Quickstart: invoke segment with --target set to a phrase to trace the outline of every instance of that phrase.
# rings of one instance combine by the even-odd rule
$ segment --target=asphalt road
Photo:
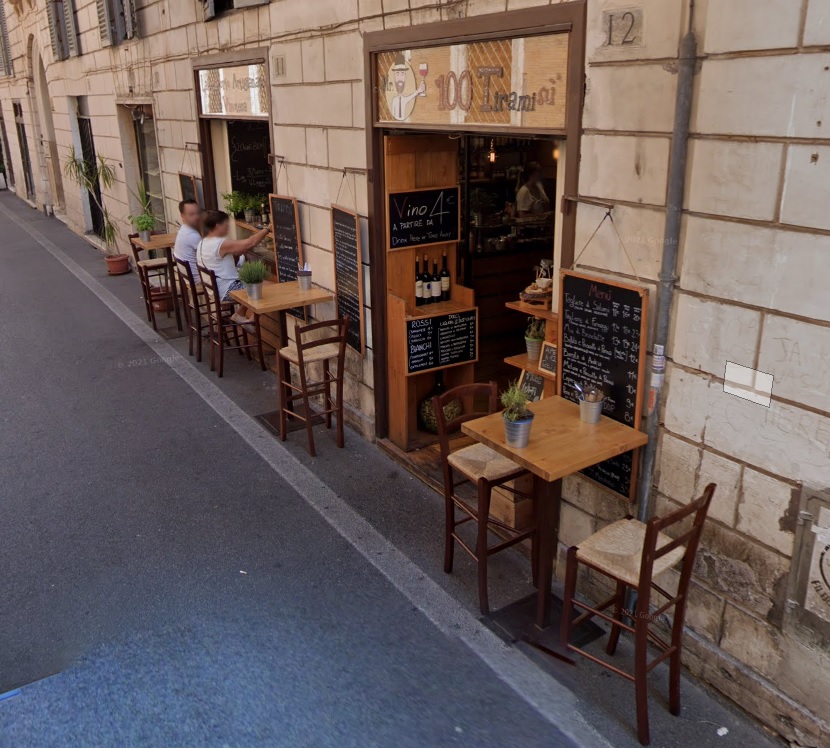
[[[71,273],[18,226],[0,212],[0,421],[0,693],[24,686],[19,695],[0,701],[0,745],[571,745],[571,741],[494,674],[465,644],[438,629],[274,471],[208,404]]]

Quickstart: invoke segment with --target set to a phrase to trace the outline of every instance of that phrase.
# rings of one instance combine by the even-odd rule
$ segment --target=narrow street
[[[631,744],[630,693],[621,682],[584,664],[574,673],[553,676],[548,663],[500,641],[480,623],[476,612],[474,566],[460,557],[453,577],[440,572],[440,499],[350,430],[345,451],[337,451],[329,435],[320,440],[321,457],[309,460],[299,440],[280,445],[247,414],[264,408],[248,402],[239,382],[270,382],[272,377],[233,355],[223,382],[186,355],[186,338],[168,343],[141,320],[138,282],[133,276],[107,277],[100,255],[56,220],[46,218],[7,193],[0,196],[0,295],[7,310],[1,325],[3,491],[0,502],[0,694],[0,745],[408,745],[549,746]],[[745,718],[686,679],[684,716],[678,721],[664,709],[665,678],[656,670],[653,724],[661,745],[768,745],[770,740]],[[516,597],[521,561],[508,556],[494,564],[492,582],[499,606]],[[723,725],[732,732],[723,739],[714,731]]]

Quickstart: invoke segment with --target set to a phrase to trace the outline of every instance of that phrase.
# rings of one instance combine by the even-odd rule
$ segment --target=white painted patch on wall
[[[773,382],[773,375],[727,361],[724,378],[724,392],[767,407],[770,407]]]

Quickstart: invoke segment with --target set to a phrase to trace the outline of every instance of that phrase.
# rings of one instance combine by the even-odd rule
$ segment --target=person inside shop
[[[542,166],[537,162],[531,162],[526,165],[523,177],[524,181],[516,196],[516,209],[518,217],[525,217],[550,211],[550,202],[542,185]]]
[[[202,217],[202,212],[197,201],[190,199],[179,202],[179,208],[181,225],[177,235],[173,250],[174,257],[189,264],[193,278],[198,284],[200,280],[196,257],[198,245],[202,238],[200,232]]]
[[[245,240],[228,239],[229,226],[229,215],[223,211],[207,210],[204,215],[202,223],[203,237],[198,246],[197,253],[197,260],[200,265],[215,272],[219,296],[222,302],[230,301],[230,292],[244,288],[244,284],[239,280],[236,262],[237,258],[261,243],[270,231],[270,225],[265,227]],[[253,315],[243,306],[238,306],[231,318],[233,322],[244,325],[249,332],[255,332]]]

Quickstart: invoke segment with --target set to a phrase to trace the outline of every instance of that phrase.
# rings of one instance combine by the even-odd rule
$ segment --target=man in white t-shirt
[[[200,229],[202,213],[198,203],[194,200],[184,200],[179,203],[181,225],[173,249],[174,257],[189,263],[194,280],[200,284],[200,278],[197,266],[197,248],[201,238]]]

